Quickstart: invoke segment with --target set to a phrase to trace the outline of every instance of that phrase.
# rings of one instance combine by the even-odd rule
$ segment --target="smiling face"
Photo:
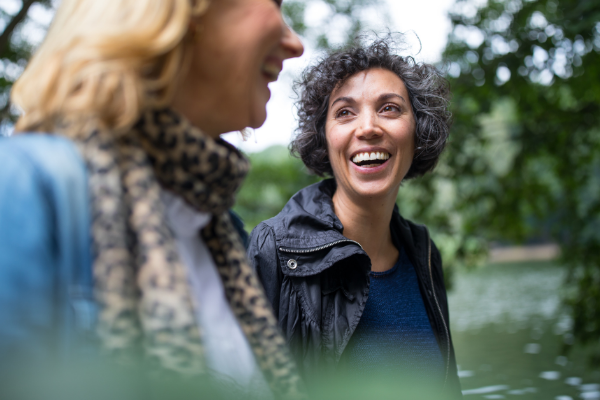
[[[336,194],[360,201],[366,198],[391,198],[395,199],[402,180],[412,164],[414,153],[414,139],[416,124],[406,87],[400,78],[391,71],[382,69],[370,69],[351,76],[341,87],[335,88],[330,97],[325,129],[329,158],[338,187]]]
[[[191,65],[176,91],[173,106],[194,124],[213,137],[223,133],[250,127],[256,128],[262,125],[266,118],[266,104],[270,97],[269,83],[277,80],[285,59],[300,56],[303,52],[303,47],[297,35],[289,29],[283,20],[280,8],[282,0],[213,0],[207,12],[192,25],[192,30],[198,27],[195,37],[190,45]]]

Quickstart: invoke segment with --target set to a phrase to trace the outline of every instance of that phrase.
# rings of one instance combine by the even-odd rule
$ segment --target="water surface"
[[[470,273],[457,274],[449,298],[451,317],[451,327],[463,392],[465,399],[509,399],[513,398],[542,400],[600,399],[600,371],[587,368],[587,356],[583,350],[575,349],[565,355],[560,351],[573,340],[568,333],[570,320],[562,308],[560,298],[566,270],[552,263],[535,263],[494,264]]]

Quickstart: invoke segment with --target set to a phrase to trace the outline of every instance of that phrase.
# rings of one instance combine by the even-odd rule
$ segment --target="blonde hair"
[[[101,128],[124,130],[136,122],[144,109],[168,106],[185,61],[186,36],[193,18],[201,15],[208,7],[210,0],[62,0],[45,40],[32,58],[23,74],[14,85],[11,94],[12,100],[23,112],[14,129],[18,131],[42,131],[51,132],[65,123],[74,123],[81,127],[91,123]]]

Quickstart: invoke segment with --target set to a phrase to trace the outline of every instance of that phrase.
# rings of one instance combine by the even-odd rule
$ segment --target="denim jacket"
[[[0,138],[0,370],[15,359],[28,363],[78,357],[89,357],[96,348],[95,330],[98,308],[93,296],[91,228],[87,172],[84,162],[73,142],[60,136],[36,134],[28,134],[7,138]],[[243,242],[247,244],[248,236],[244,229],[242,220],[234,213],[230,212],[233,223]]]
[[[74,144],[69,140],[56,136],[32,134],[0,139],[0,366],[11,359],[33,362],[67,357],[74,349],[88,348],[96,320],[97,306],[93,299],[93,287],[89,205],[85,165]]]

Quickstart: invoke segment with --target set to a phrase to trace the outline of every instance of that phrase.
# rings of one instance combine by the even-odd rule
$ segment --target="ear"
[[[211,0],[189,0],[191,1],[192,11],[192,15],[196,17],[198,17],[204,14],[205,14],[212,2]]]
[[[188,33],[189,37],[195,40],[201,33],[203,29],[203,17],[208,11],[211,5],[213,4],[211,0],[191,0],[191,16],[190,21],[188,25]]]

